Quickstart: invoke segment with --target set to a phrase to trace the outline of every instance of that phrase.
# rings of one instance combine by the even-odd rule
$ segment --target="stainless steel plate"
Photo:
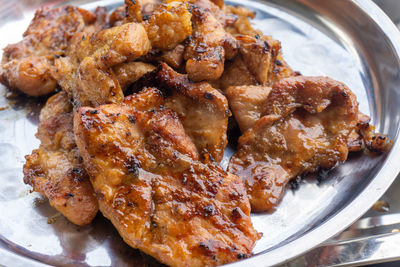
[[[257,12],[255,25],[282,42],[284,56],[292,67],[306,75],[326,75],[346,83],[358,96],[361,110],[371,116],[379,131],[387,134],[396,141],[390,153],[383,156],[351,155],[348,161],[319,179],[304,180],[298,190],[287,190],[282,202],[273,214],[252,214],[253,225],[264,235],[254,248],[254,256],[238,263],[250,266],[270,265],[282,263],[309,250],[343,230],[363,214],[387,189],[400,171],[399,143],[398,139],[400,124],[400,64],[399,60],[400,40],[398,31],[382,11],[370,1],[364,0],[329,1],[319,0],[275,0],[263,1],[233,0],[228,3],[244,5]],[[6,89],[1,87],[0,107],[9,107],[0,112],[0,209],[2,213],[0,220],[0,264],[11,266],[41,265],[38,261],[53,265],[108,266],[157,265],[152,259],[125,245],[110,223],[99,214],[91,226],[77,227],[68,222],[35,193],[29,193],[29,187],[22,183],[22,167],[25,155],[38,146],[38,141],[34,137],[40,108],[45,100],[20,97],[10,99],[5,97]],[[69,3],[91,9],[99,5],[114,9],[120,1],[0,1],[0,47],[19,40],[33,14],[33,10],[41,4],[54,5]],[[222,164],[227,164],[227,156]]]

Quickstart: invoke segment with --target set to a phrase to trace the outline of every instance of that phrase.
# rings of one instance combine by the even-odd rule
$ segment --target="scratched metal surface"
[[[397,140],[399,131],[400,105],[400,79],[399,50],[400,38],[387,17],[369,1],[278,0],[258,1],[235,0],[228,2],[245,5],[257,12],[256,26],[282,42],[284,56],[292,67],[306,75],[326,75],[346,83],[358,96],[361,111],[370,114],[378,130]],[[0,107],[6,107],[0,114],[0,215],[0,264],[8,266],[20,266],[44,264],[74,266],[157,266],[157,262],[124,244],[110,223],[99,214],[91,226],[77,227],[67,221],[36,193],[29,193],[29,186],[24,185],[22,179],[22,167],[25,155],[38,146],[38,141],[35,137],[39,111],[45,100],[22,97],[7,97],[7,89],[0,87]],[[253,257],[239,263],[254,266],[278,264],[297,256],[318,245],[343,230],[363,214],[386,190],[399,172],[399,142],[396,142],[390,154],[378,157],[369,157],[361,154],[351,155],[347,162],[327,174],[321,182],[311,179],[303,181],[297,191],[288,190],[274,213],[252,215],[253,225],[264,235],[255,248]],[[45,2],[49,5],[59,5],[69,1],[0,1],[0,47],[19,41],[33,14],[34,9]],[[90,9],[102,4],[112,10],[120,1],[75,1],[68,2]],[[228,150],[222,164],[226,165],[232,150]],[[53,224],[48,224],[49,217],[53,220]]]

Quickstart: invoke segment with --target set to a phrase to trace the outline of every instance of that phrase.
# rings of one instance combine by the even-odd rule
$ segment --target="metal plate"
[[[282,42],[284,56],[292,67],[306,75],[326,75],[345,83],[357,94],[362,112],[370,114],[379,131],[387,134],[396,141],[389,155],[374,157],[361,154],[351,155],[347,162],[327,174],[321,179],[305,179],[298,190],[287,190],[282,202],[272,214],[252,214],[253,225],[264,235],[254,248],[254,256],[238,263],[250,266],[270,265],[282,263],[309,250],[343,230],[363,214],[387,189],[400,171],[398,138],[400,119],[400,64],[399,60],[400,40],[398,31],[382,11],[370,1],[364,0],[343,1],[305,0],[280,0],[258,1],[235,0],[228,3],[244,5],[257,12],[255,23],[258,28]],[[6,89],[1,86],[0,107],[8,107],[0,112],[0,209],[2,213],[0,220],[0,264],[11,266],[41,265],[38,261],[51,265],[98,266],[130,266],[157,265],[154,260],[125,245],[110,223],[99,214],[91,226],[77,227],[67,221],[36,193],[29,193],[29,187],[22,183],[22,167],[25,155],[40,144],[34,137],[40,108],[45,100],[24,97],[6,98]],[[19,41],[33,14],[33,10],[44,2],[49,6],[69,3],[92,9],[98,5],[106,6],[111,9],[121,1],[0,1],[0,47]],[[49,217],[54,223],[48,224]]]

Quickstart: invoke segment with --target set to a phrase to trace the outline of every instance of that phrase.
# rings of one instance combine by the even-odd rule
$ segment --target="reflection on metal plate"
[[[291,66],[307,75],[326,75],[346,83],[358,96],[361,111],[371,115],[378,130],[387,134],[394,139],[398,138],[400,111],[400,92],[399,35],[391,21],[371,2],[364,0],[343,1],[279,0],[259,1],[235,0],[225,2],[244,5],[257,12],[255,23],[258,28],[282,42],[284,56]],[[25,155],[38,146],[38,141],[34,137],[40,108],[45,100],[25,97],[7,98],[5,88],[1,87],[0,107],[5,107],[0,112],[0,210],[4,212],[0,218],[0,264],[19,266],[34,265],[32,259],[51,265],[98,266],[157,266],[156,261],[125,245],[110,223],[99,214],[91,226],[81,227],[74,226],[61,216],[35,193],[29,193],[29,187],[23,184],[22,169]],[[369,157],[361,154],[351,155],[347,162],[330,172],[323,181],[305,180],[297,191],[288,190],[275,212],[268,214],[253,214],[252,219],[256,229],[264,234],[254,249],[254,256],[244,261],[250,266],[268,265],[282,263],[311,249],[343,230],[364,213],[384,193],[399,171],[399,142],[396,141],[390,154],[378,157]],[[113,9],[122,1],[8,1],[0,4],[0,48],[11,42],[17,42],[32,17],[34,9],[45,2],[49,6],[69,3],[92,9],[99,5]]]

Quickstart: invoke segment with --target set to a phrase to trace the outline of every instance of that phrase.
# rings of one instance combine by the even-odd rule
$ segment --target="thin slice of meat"
[[[98,205],[92,187],[75,143],[73,131],[73,120],[72,107],[69,102],[65,92],[60,92],[50,98],[41,112],[37,136],[40,140],[41,144],[39,148],[33,151],[31,155],[26,155],[26,162],[23,169],[24,175],[24,182],[31,185],[34,191],[37,191],[49,199],[50,204],[63,214],[68,220],[78,225],[85,225],[90,223],[97,213]]]
[[[23,40],[15,44],[11,44],[5,47],[0,72],[0,82],[12,89],[17,89],[28,95],[35,96],[44,95],[50,93],[55,90],[57,86],[57,81],[53,76],[54,58],[64,55],[68,47],[70,40],[75,33],[82,31],[90,25],[95,24],[97,20],[96,15],[90,12],[76,7],[68,6],[53,9],[43,8],[37,10],[33,19],[23,36]]]
[[[226,97],[206,82],[195,83],[190,81],[187,75],[180,74],[176,72],[163,62],[155,71],[146,75],[135,84],[137,92],[146,87],[157,87],[165,94],[165,102],[162,104],[177,113],[184,127],[186,133],[192,140],[196,146],[202,160],[210,159],[219,162],[222,160],[225,149],[227,145],[227,135],[226,135],[228,119],[230,113]]]
[[[237,176],[229,174],[213,163],[205,164],[199,162],[196,148],[185,132],[176,114],[170,110],[159,106],[163,97],[157,89],[148,88],[138,94],[130,96],[120,105],[106,105],[96,108],[81,108],[75,117],[75,134],[78,146],[98,197],[100,208],[105,217],[110,219],[124,240],[131,246],[139,249],[160,261],[171,266],[214,266],[231,262],[249,256],[256,240],[260,237],[252,226],[250,218],[250,207],[243,184]]]
[[[343,84],[326,77],[294,77],[280,80],[272,89],[265,104],[265,110],[262,116],[251,129],[247,130],[239,139],[238,149],[231,159],[229,165],[228,170],[244,180],[252,207],[252,211],[262,211],[270,209],[277,205],[289,180],[301,174],[334,167],[347,159],[349,136],[357,125],[358,105],[355,95]]]

